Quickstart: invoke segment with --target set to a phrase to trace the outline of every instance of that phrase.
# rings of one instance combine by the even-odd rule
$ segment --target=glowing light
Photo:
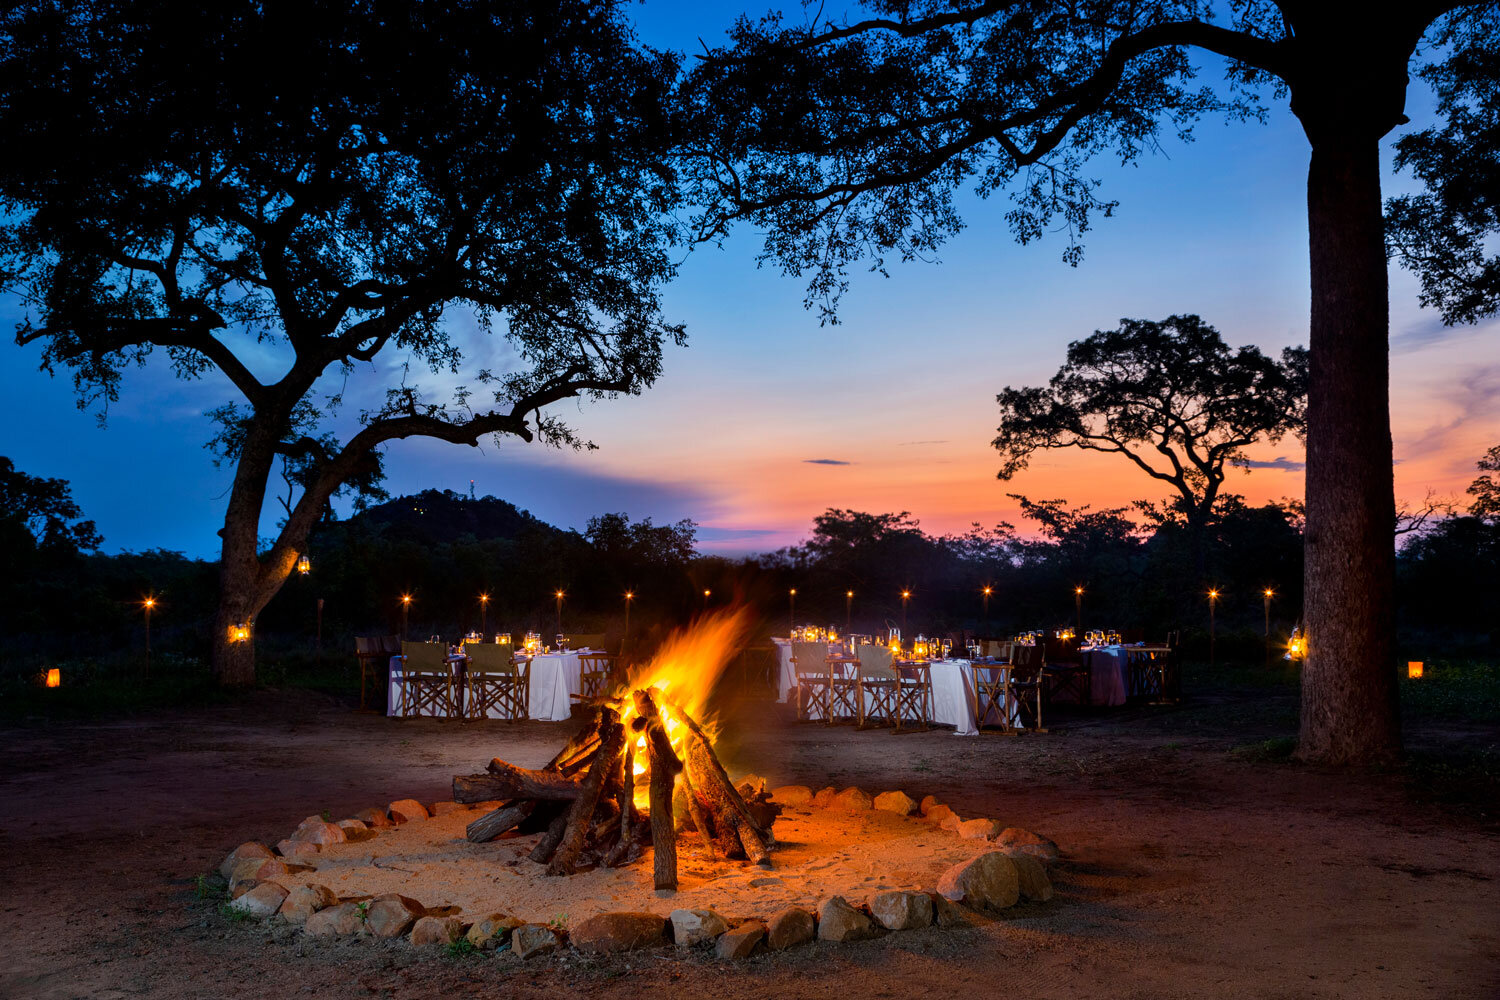
[[[234,643],[246,642],[250,639],[251,633],[251,625],[248,623],[239,623],[228,627],[228,638],[229,642]]]
[[[1220,593],[1215,589],[1211,589],[1208,593],[1208,597],[1212,600],[1216,600]]]
[[[409,594],[403,594],[401,597],[401,603],[405,606],[409,606],[412,598]]]
[[[984,586],[982,590],[983,595],[987,597],[992,595],[994,589],[990,586]]]
[[[706,588],[703,592],[703,596],[706,598],[710,597],[712,591]]]
[[[56,668],[51,668],[46,672],[45,685],[49,688],[55,688],[60,687],[60,669]]]
[[[1408,661],[1407,668],[1409,678],[1422,678],[1424,670],[1424,661]]]
[[[299,559],[296,565],[297,571],[304,576],[310,573],[311,566],[309,557],[304,554]]]
[[[1273,596],[1274,594],[1273,590],[1267,589],[1263,591],[1263,597],[1269,598]]]
[[[142,603],[144,608],[148,611],[153,609],[156,606],[157,602],[154,597],[147,597]]]
[[[902,599],[905,600],[909,599],[910,595],[910,590],[902,590],[901,595]]]
[[[632,591],[627,591],[624,595],[625,599],[628,601],[633,599],[635,595]]]
[[[1075,587],[1075,595],[1081,595],[1085,590],[1081,587]]]
[[[795,596],[797,592],[796,588],[792,588],[788,591],[791,596]]]
[[[478,599],[481,604],[487,604],[490,598],[490,596],[486,593],[481,593]]]

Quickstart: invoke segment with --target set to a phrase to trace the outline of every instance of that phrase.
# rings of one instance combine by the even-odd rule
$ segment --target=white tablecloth
[[[1126,647],[1113,645],[1090,648],[1079,652],[1089,658],[1091,704],[1097,706],[1120,706],[1126,703],[1128,691],[1128,651]]]
[[[566,721],[570,717],[572,709],[571,696],[579,693],[581,689],[581,650],[535,655],[531,661],[529,676],[529,718],[541,721]],[[403,656],[394,656],[390,661],[388,715],[396,715],[400,707],[400,685],[402,678]],[[500,717],[495,708],[490,708],[489,717]],[[467,698],[466,689],[462,697]]]
[[[933,724],[954,726],[956,736],[969,736],[978,734],[979,730],[975,721],[974,698],[975,686],[973,665],[967,660],[931,660],[930,669],[932,696],[930,719]],[[986,725],[1001,725],[1000,721],[992,708],[986,720]],[[815,706],[808,706],[809,718],[822,718],[821,711]],[[907,710],[903,716],[904,720],[920,721],[919,715]],[[866,708],[874,708],[867,695]],[[1013,717],[1012,724],[1019,725],[1019,717]],[[788,696],[783,688],[783,701]],[[795,689],[795,675],[791,686]]]

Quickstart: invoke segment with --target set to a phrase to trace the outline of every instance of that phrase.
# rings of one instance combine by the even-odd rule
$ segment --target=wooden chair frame
[[[809,695],[818,700],[825,721],[829,719],[832,681],[826,644],[811,642],[794,642],[791,660],[797,680],[797,717],[799,721],[812,721],[807,714]]]
[[[463,717],[469,720],[489,718],[490,708],[500,708],[501,717],[512,722],[529,717],[529,661],[516,661],[511,647],[492,644],[468,644],[464,647],[469,659],[466,672],[466,695]]]
[[[856,697],[858,705],[857,729],[874,728],[869,721],[873,716],[878,726],[881,720],[888,720],[893,727],[899,728],[900,716],[897,705],[900,680],[888,647],[868,645],[857,647],[859,660],[856,682]]]
[[[601,652],[580,655],[580,692],[577,699],[584,700],[605,697],[609,694],[619,657]]]
[[[931,666],[928,661],[900,665],[897,670],[899,680],[896,691],[896,732],[916,732],[929,730],[932,704]],[[904,724],[909,717],[920,719],[921,729]]]
[[[1044,651],[1041,646],[1018,646],[1014,647],[1014,659],[1007,677],[1006,688],[1007,709],[1006,718],[1014,726],[1018,721],[1020,730],[1030,729],[1039,732],[1047,732],[1043,725],[1042,696],[1044,684],[1042,656]],[[1032,723],[1031,727],[1026,725],[1028,716]]]
[[[407,718],[427,714],[437,718],[455,718],[461,715],[455,696],[455,667],[447,661],[446,646],[442,644],[420,643],[403,643],[401,691],[401,718]]]
[[[1009,713],[1009,675],[1011,667],[1010,663],[972,663],[971,667],[974,686],[973,706],[976,729],[981,733],[985,732],[986,721],[992,710],[1000,721],[997,727],[991,730],[1014,736],[1016,731]]]

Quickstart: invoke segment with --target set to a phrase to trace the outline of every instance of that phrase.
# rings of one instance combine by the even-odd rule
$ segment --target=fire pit
[[[547,765],[536,771],[493,759],[484,773],[454,777],[454,801],[428,807],[406,799],[333,824],[312,816],[273,853],[261,844],[241,845],[220,870],[231,879],[232,908],[302,924],[309,935],[409,936],[413,944],[464,943],[483,950],[505,944],[519,958],[571,944],[592,951],[715,940],[722,956],[741,959],[760,947],[781,948],[813,938],[844,942],[922,926],[970,923],[976,912],[1051,898],[1045,865],[1057,852],[1044,838],[985,819],[964,820],[930,796],[919,803],[899,790],[872,796],[858,789],[769,788],[753,775],[733,782],[715,751],[715,722],[706,712],[707,694],[745,625],[737,616],[723,614],[672,640],[649,667],[588,708],[583,726]],[[671,914],[655,912],[669,898]]]

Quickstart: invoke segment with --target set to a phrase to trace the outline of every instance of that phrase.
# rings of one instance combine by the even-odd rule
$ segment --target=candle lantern
[[[46,671],[45,680],[46,687],[51,688],[55,688],[60,687],[60,668],[52,668]]]
[[[240,643],[250,641],[252,627],[250,623],[245,622],[229,626],[228,633],[228,640],[232,643]]]
[[[1423,677],[1424,665],[1424,661],[1408,661],[1407,668],[1409,678],[1415,679]]]
[[[304,554],[298,560],[296,566],[298,573],[305,576],[310,574],[310,570],[311,566],[309,557]]]

